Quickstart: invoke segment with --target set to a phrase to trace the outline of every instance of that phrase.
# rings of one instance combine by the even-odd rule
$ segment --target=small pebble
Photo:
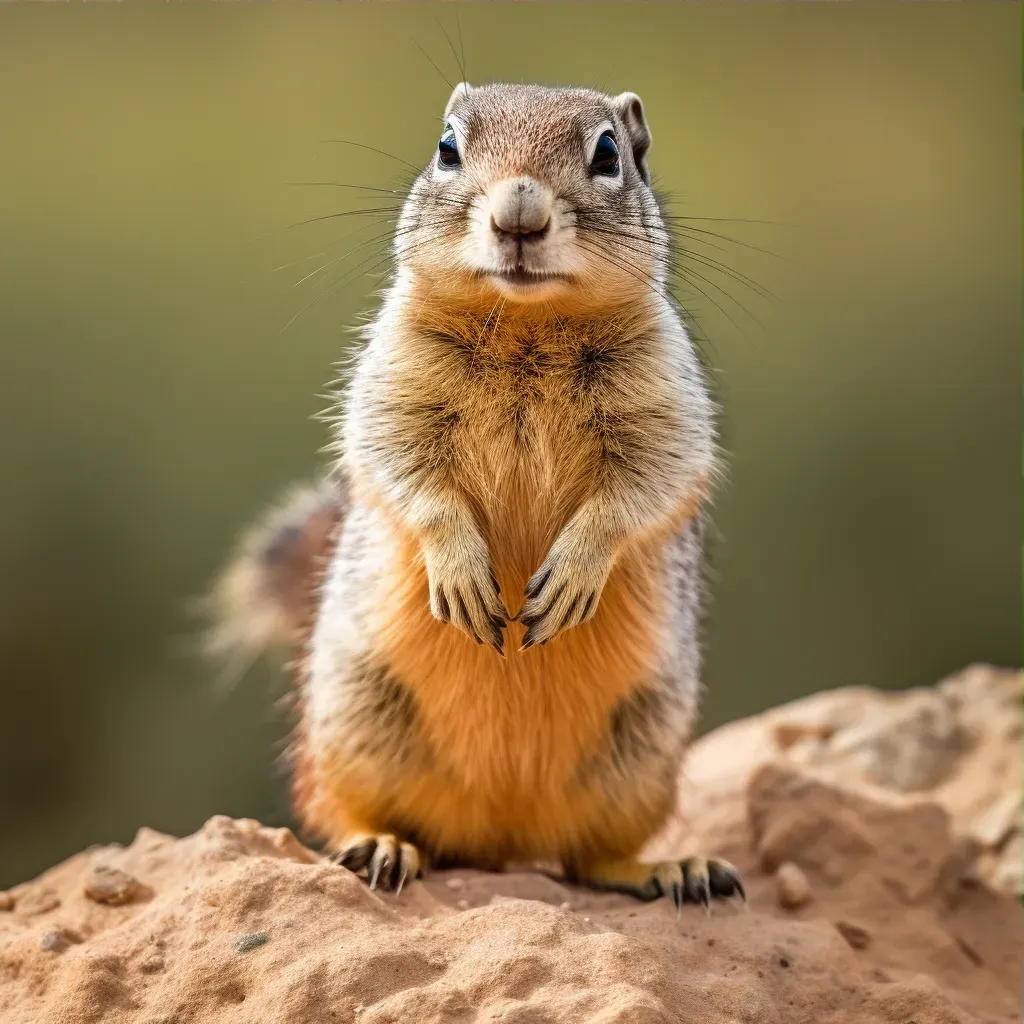
[[[113,906],[118,906],[128,903],[138,894],[140,887],[139,882],[132,876],[118,869],[103,865],[97,865],[90,871],[84,886],[85,895],[97,903]]]
[[[780,957],[779,962],[780,967],[784,968],[788,968],[790,965],[790,961],[785,957]]]
[[[45,913],[58,908],[61,904],[61,900],[52,890],[44,889],[30,889],[18,898],[18,911],[24,914],[33,915]]]
[[[240,953],[246,953],[267,943],[269,938],[267,932],[250,932],[243,935],[235,942],[235,950]]]
[[[559,904],[561,910],[572,911],[573,907],[572,903],[568,901],[565,901]]]
[[[0,891],[0,911],[9,911],[13,909],[15,900],[9,892],[4,891]]]
[[[780,906],[786,909],[796,909],[807,903],[812,897],[809,881],[801,868],[790,860],[779,865],[775,875],[777,900]]]
[[[50,930],[43,935],[40,940],[40,945],[43,950],[49,952],[61,952],[66,949],[70,941],[76,940],[78,936],[74,936],[62,929],[59,928]]]
[[[463,879],[457,877],[453,877],[444,881],[447,887],[453,890],[460,890],[464,887],[465,883]]]
[[[870,942],[870,933],[862,926],[858,924],[844,920],[835,923],[836,928],[852,948],[858,950],[866,949]]]

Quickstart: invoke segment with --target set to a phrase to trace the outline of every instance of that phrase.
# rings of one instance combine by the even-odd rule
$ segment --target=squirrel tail
[[[205,636],[205,653],[227,663],[227,673],[237,679],[262,654],[270,650],[293,648],[304,642],[313,625],[318,602],[318,586],[336,542],[336,536],[347,507],[347,495],[343,480],[329,479],[314,485],[297,485],[243,533],[235,553],[202,603],[211,626]]]

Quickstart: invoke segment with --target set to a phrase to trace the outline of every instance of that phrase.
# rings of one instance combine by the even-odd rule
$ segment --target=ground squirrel
[[[530,86],[461,84],[449,98],[437,151],[412,186],[396,227],[394,273],[338,408],[334,475],[316,490],[299,493],[254,530],[221,581],[219,641],[252,647],[278,640],[299,645],[297,684],[301,717],[293,743],[294,795],[300,817],[335,848],[343,865],[367,874],[372,884],[398,888],[433,863],[499,868],[513,862],[556,860],[572,882],[683,902],[744,892],[734,867],[712,857],[643,864],[637,855],[673,811],[680,763],[697,709],[702,507],[717,468],[713,408],[698,355],[667,291],[670,239],[649,181],[650,135],[639,96]]]

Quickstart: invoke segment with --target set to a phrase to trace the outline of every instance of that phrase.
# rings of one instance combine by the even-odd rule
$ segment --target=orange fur
[[[597,753],[615,704],[651,677],[657,657],[663,535],[625,546],[610,576],[595,617],[544,647],[518,652],[524,628],[514,621],[508,626],[510,644],[506,660],[430,615],[425,569],[417,540],[395,525],[394,560],[373,600],[380,613],[371,628],[381,639],[381,653],[418,699],[424,739],[474,784],[470,789],[430,773],[404,779],[400,789],[383,794],[376,785],[361,786],[348,764],[317,751],[317,794],[306,784],[297,795],[316,829],[339,842],[353,833],[386,831],[392,817],[412,821],[429,848],[457,849],[477,863],[500,867],[508,860],[550,858],[591,845],[599,833],[602,849],[624,857],[636,853],[670,813],[673,793],[665,792],[653,807],[641,800],[609,809],[604,791],[573,786],[573,775],[584,759]],[[510,612],[557,530],[548,525],[535,496],[520,486],[495,494],[487,510],[495,569]],[[678,524],[696,511],[700,496],[693,496],[681,507]]]

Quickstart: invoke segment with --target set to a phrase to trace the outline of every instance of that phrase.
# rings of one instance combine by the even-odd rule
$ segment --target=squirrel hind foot
[[[570,881],[598,890],[623,892],[649,902],[667,895],[671,897],[678,913],[685,903],[701,904],[710,915],[711,899],[738,896],[746,903],[746,895],[740,872],[730,863],[722,859],[695,855],[681,860],[644,863],[634,859],[603,861],[581,867],[577,866],[567,869],[566,875]]]
[[[422,877],[426,864],[426,859],[414,844],[401,840],[391,833],[359,833],[346,838],[334,859],[342,866],[358,874],[365,873],[371,891],[380,888],[400,894],[407,881]]]

